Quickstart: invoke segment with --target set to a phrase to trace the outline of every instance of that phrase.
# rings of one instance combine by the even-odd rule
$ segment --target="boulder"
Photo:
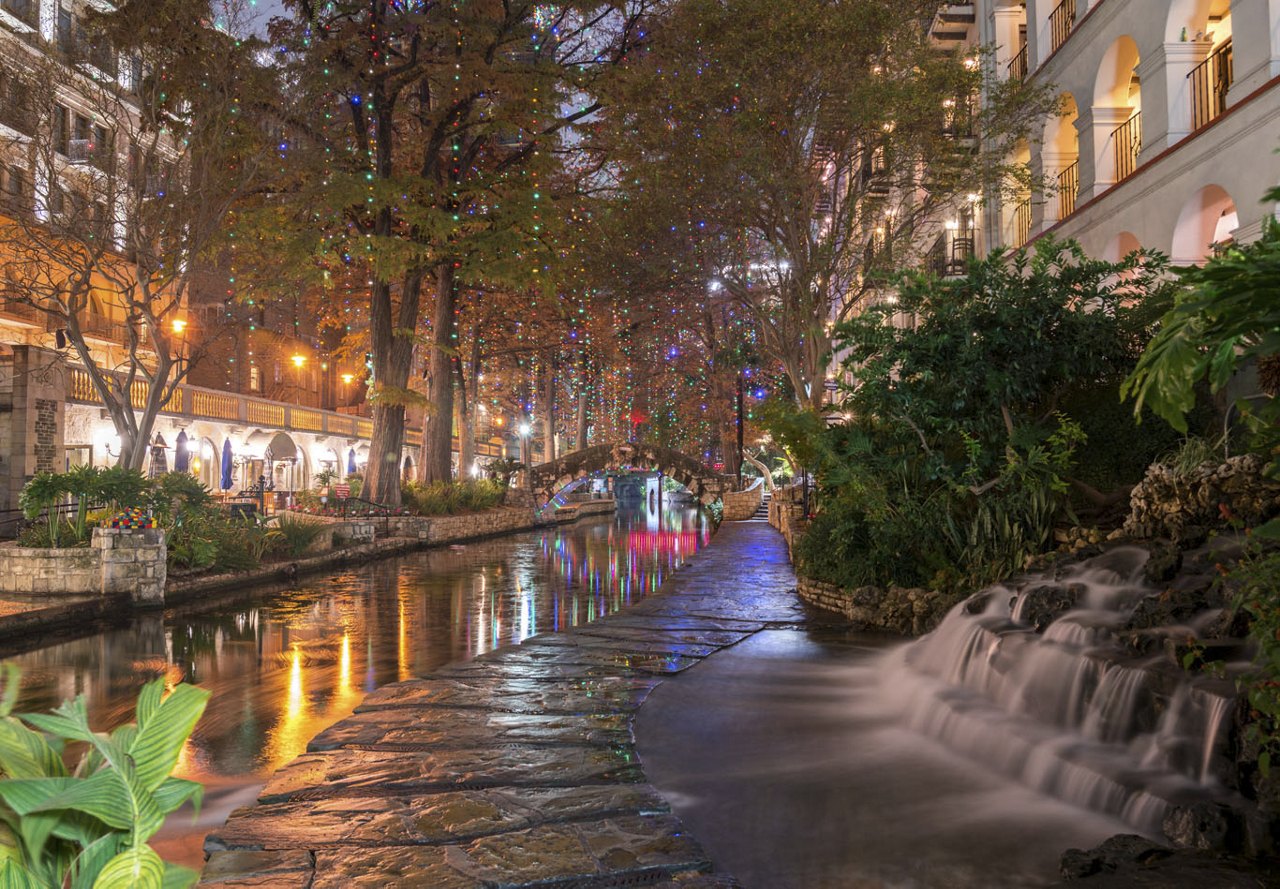
[[[1157,541],[1150,545],[1148,558],[1144,566],[1143,573],[1146,580],[1153,585],[1160,585],[1172,579],[1183,566],[1183,554],[1180,548],[1167,541]]]
[[[1086,588],[1081,584],[1043,584],[1031,585],[1019,593],[1015,614],[1018,620],[1034,628],[1037,633],[1041,633],[1055,620],[1063,614],[1077,607],[1085,594]]]
[[[1221,852],[1233,852],[1242,849],[1244,836],[1244,824],[1240,813],[1223,804],[1206,801],[1202,801],[1186,806],[1176,806],[1167,813],[1162,824],[1163,834],[1175,845],[1184,848]]]
[[[1068,880],[1077,880],[1097,874],[1115,872],[1120,869],[1137,865],[1144,865],[1173,854],[1172,850],[1137,835],[1123,834],[1110,837],[1098,846],[1090,850],[1070,849],[1063,854],[1060,866],[1061,875]]]

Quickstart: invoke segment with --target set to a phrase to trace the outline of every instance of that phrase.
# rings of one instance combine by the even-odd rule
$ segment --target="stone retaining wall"
[[[42,596],[126,596],[139,603],[162,603],[167,571],[165,533],[162,529],[133,530],[96,528],[89,548],[31,548],[8,544],[0,545],[0,593]]]
[[[426,517],[418,516],[404,516],[392,517],[385,520],[388,536],[408,538],[423,543],[437,544],[463,541],[536,527],[532,509],[521,507],[502,507],[481,512],[451,516]]]
[[[751,518],[759,507],[762,496],[762,487],[758,486],[749,490],[738,492],[727,492],[722,495],[723,521],[741,521]]]

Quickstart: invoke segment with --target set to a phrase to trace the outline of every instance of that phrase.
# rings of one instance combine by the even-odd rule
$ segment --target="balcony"
[[[1024,42],[1018,52],[1009,62],[1006,69],[1008,79],[1012,80],[1021,81],[1025,80],[1029,72],[1029,49],[1028,44]]]
[[[958,277],[967,273],[969,260],[975,255],[975,245],[972,229],[962,229],[954,233],[950,230],[936,241],[926,260],[928,269],[936,276],[945,278]]]
[[[1059,206],[1059,219],[1065,219],[1075,212],[1079,188],[1079,164],[1077,160],[1061,172],[1057,178],[1057,186]]]
[[[0,300],[0,318],[19,321],[41,328],[45,326],[45,314],[34,306],[24,301],[16,299],[5,298]]]
[[[1018,248],[1023,247],[1030,239],[1032,227],[1032,206],[1030,196],[1015,208],[1013,215],[1013,226],[1014,240],[1013,247]]]
[[[1232,41],[1228,39],[1187,75],[1192,103],[1193,131],[1202,128],[1226,111],[1226,96],[1233,82],[1233,58]]]
[[[1051,53],[1057,51],[1066,41],[1075,24],[1076,16],[1076,0],[1063,0],[1051,13],[1049,18],[1051,45]]]
[[[1132,174],[1137,166],[1137,161],[1141,148],[1141,112],[1135,112],[1129,119],[1112,132],[1115,155],[1115,181],[1119,182]]]

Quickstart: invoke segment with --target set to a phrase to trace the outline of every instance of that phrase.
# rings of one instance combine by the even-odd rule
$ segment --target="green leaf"
[[[187,889],[198,882],[200,875],[197,871],[176,865],[166,863],[162,884],[163,889]]]
[[[207,705],[211,692],[181,683],[144,719],[140,708],[137,735],[128,751],[135,763],[139,782],[147,791],[154,791],[169,775],[177,762],[183,747]]]
[[[0,861],[0,889],[48,889],[29,872],[25,867],[13,860]]]
[[[94,882],[93,889],[163,889],[165,868],[164,863],[153,849],[145,844],[138,847],[126,849],[118,854],[105,865]]]
[[[29,729],[14,717],[2,717],[0,721],[0,771],[9,778],[29,779],[45,777],[59,777],[67,775],[65,765],[58,751],[52,748],[44,736]]]
[[[176,810],[186,802],[191,801],[196,815],[198,815],[203,797],[204,788],[200,783],[184,779],[168,778],[153,792],[153,796],[160,811],[166,815]]]
[[[72,864],[70,889],[92,889],[104,867],[118,854],[125,840],[124,836],[114,833],[104,836],[84,847],[81,853]]]
[[[99,771],[85,779],[72,781],[64,790],[48,798],[31,811],[45,811],[72,810],[90,815],[111,827],[124,831],[135,828],[135,801],[131,796],[125,777],[114,769],[107,768]]]

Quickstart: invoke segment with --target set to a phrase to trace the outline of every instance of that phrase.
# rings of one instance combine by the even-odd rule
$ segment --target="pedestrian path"
[[[404,886],[461,889],[532,886],[583,889],[638,886],[708,889],[738,885],[728,875],[712,873],[712,864],[660,795],[647,783],[634,748],[633,721],[637,710],[663,676],[677,673],[763,630],[799,624],[805,618],[782,539],[768,524],[724,523],[712,543],[665,583],[659,593],[633,607],[567,633],[547,635],[423,677],[383,687],[366,698],[354,715],[320,734],[304,754],[275,774],[255,805],[238,810],[205,843],[211,854],[201,884],[227,888]]]

